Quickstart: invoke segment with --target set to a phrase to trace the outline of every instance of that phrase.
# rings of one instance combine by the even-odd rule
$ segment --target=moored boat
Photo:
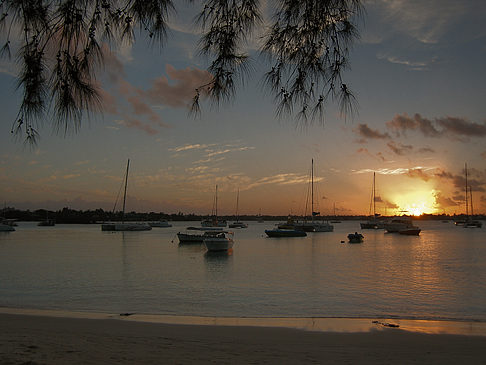
[[[243,222],[238,221],[233,223],[232,223],[227,226],[230,228],[248,228],[248,225],[247,224]]]
[[[280,223],[277,225],[278,229],[287,230],[291,230],[295,229],[295,222],[293,218],[289,215],[287,218],[287,221],[284,223]]]
[[[53,219],[47,219],[42,221],[41,221],[36,225],[41,226],[55,226],[55,220]]]
[[[224,227],[228,226],[226,220],[219,220],[218,217],[218,186],[216,185],[215,189],[215,193],[213,202],[212,215],[211,217],[202,221],[201,222],[201,226],[204,227]]]
[[[156,227],[163,228],[173,227],[172,226],[167,220],[160,220],[158,221],[151,222],[147,223],[152,227]]]
[[[203,239],[203,242],[209,252],[219,252],[231,250],[234,244],[232,232],[223,231],[213,235],[210,235]]]
[[[415,226],[411,226],[413,227],[406,228],[398,231],[399,234],[404,235],[414,235],[418,236],[420,234],[421,230],[421,229]]]
[[[308,235],[305,231],[293,229],[286,229],[274,228],[276,229],[269,230],[265,230],[265,234],[266,233],[268,237],[304,237]]]
[[[177,232],[177,236],[179,240],[179,244],[202,244],[205,238],[217,235],[219,233],[223,232],[221,228],[217,228],[213,227],[209,228],[188,227],[185,232]]]
[[[407,229],[416,228],[412,223],[412,221],[410,217],[403,216],[401,217],[396,217],[385,223],[384,226],[385,230],[389,233],[396,233],[400,231],[403,231]]]
[[[371,217],[368,221],[360,223],[360,228],[363,229],[382,229],[384,228],[384,224],[383,220],[379,219],[380,215],[376,213],[376,190],[375,177],[376,173],[374,171],[373,175],[372,194],[371,198],[370,211],[371,214],[371,209],[372,207],[373,213]]]
[[[151,230],[152,228],[149,224],[142,222],[112,222],[108,223],[103,223],[101,226],[101,230],[104,231],[144,231]]]
[[[348,234],[347,238],[349,243],[362,243],[364,239],[364,236],[360,233],[355,232],[355,233]]]
[[[127,186],[129,170],[130,161],[128,158],[125,176],[124,189],[123,202],[121,222],[112,222],[104,223],[100,226],[102,231],[145,231],[153,229],[149,224],[142,222],[137,222],[133,223],[124,221],[125,215],[125,209],[127,190]]]
[[[464,228],[482,228],[482,222],[474,219],[473,200],[472,191],[472,187],[468,185],[468,173],[467,164],[465,164],[465,196],[466,214],[466,218],[463,225]],[[469,195],[469,201],[467,200]],[[470,215],[469,212],[469,207],[470,209]]]
[[[3,222],[0,222],[0,232],[8,232],[15,231],[15,228],[12,226]]]
[[[237,193],[236,208],[236,212],[235,217],[236,215],[236,220],[235,222],[228,225],[229,228],[248,228],[248,225],[244,223],[239,221],[239,210],[238,212],[239,204],[239,188]]]

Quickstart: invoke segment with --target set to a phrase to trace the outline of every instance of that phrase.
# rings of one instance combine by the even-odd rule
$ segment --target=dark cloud
[[[374,130],[370,128],[367,124],[359,124],[357,128],[353,131],[355,132],[361,136],[361,137],[369,139],[389,139],[390,137],[388,133],[382,133],[377,130]]]
[[[409,153],[413,151],[413,146],[409,145],[404,145],[400,143],[398,143],[398,144],[392,141],[387,143],[388,148],[394,153],[401,156]]]
[[[433,148],[427,147],[423,147],[418,150],[419,153],[435,153],[435,150],[431,149]]]
[[[437,124],[443,128],[444,133],[450,135],[474,137],[482,137],[486,136],[486,124],[480,124],[473,122],[460,118],[450,117],[446,117],[448,118],[437,119]]]
[[[362,154],[368,155],[369,156],[373,158],[377,158],[379,160],[383,162],[386,160],[381,152],[379,152],[375,155],[374,155],[366,148],[361,148],[357,150],[357,153]]]
[[[385,200],[384,202],[386,207],[389,209],[398,209],[399,207],[398,205],[392,202]]]
[[[473,191],[480,192],[486,192],[486,173],[476,169],[472,168],[468,168],[468,185]],[[454,187],[459,191],[464,191],[466,184],[465,172],[463,168],[460,175],[449,172],[442,170],[437,171],[434,176],[444,179],[450,180]]]
[[[441,169],[438,169],[434,176],[436,176],[440,178],[447,179],[452,179],[454,175],[451,173]]]
[[[446,136],[450,138],[471,137],[482,137],[486,136],[486,124],[475,123],[463,118],[454,117],[436,118],[432,120],[423,117],[418,113],[411,117],[406,114],[397,115],[390,121],[386,122],[386,127],[398,136],[405,135],[407,131],[418,131],[423,135],[427,137],[439,137]]]
[[[441,208],[453,207],[456,206],[460,205],[460,202],[457,201],[457,199],[446,197],[440,192],[436,192],[434,195],[436,205],[437,205]]]
[[[403,135],[409,130],[413,131],[417,130],[421,132],[424,136],[433,137],[438,137],[441,133],[433,125],[432,121],[421,117],[420,114],[416,114],[412,117],[410,117],[406,114],[402,115],[397,115],[390,121],[386,123],[387,128],[393,131],[398,135]]]

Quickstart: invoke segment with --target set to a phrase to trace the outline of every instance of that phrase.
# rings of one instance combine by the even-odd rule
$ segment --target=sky
[[[0,200],[2,205],[22,209],[114,209],[127,163],[130,158],[127,203],[128,211],[211,214],[216,184],[218,185],[218,214],[235,214],[237,193],[239,189],[239,214],[305,214],[312,158],[314,162],[315,209],[324,214],[369,214],[373,177],[376,172],[376,210],[380,214],[465,213],[465,187],[464,166],[468,165],[468,182],[472,189],[474,213],[486,213],[486,27],[486,2],[478,0],[365,0],[366,12],[359,26],[361,36],[350,53],[350,68],[345,74],[345,82],[355,93],[359,107],[353,118],[341,118],[335,105],[329,103],[325,124],[298,125],[291,117],[277,118],[272,96],[261,86],[265,65],[254,44],[249,46],[253,72],[251,78],[240,87],[234,100],[216,107],[202,102],[202,113],[197,119],[187,113],[194,90],[206,76],[207,61],[197,54],[198,32],[191,24],[193,14],[187,2],[182,2],[170,24],[169,38],[163,48],[151,47],[139,35],[134,45],[125,45],[108,57],[99,79],[102,89],[104,113],[84,122],[78,132],[57,135],[47,122],[38,127],[41,137],[36,148],[28,148],[9,133],[21,100],[16,85],[14,58],[0,60]]]

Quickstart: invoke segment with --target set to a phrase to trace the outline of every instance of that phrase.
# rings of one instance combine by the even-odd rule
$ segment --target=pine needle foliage
[[[234,99],[239,85],[244,83],[253,70],[250,65],[248,45],[251,40],[263,39],[261,53],[269,63],[269,70],[264,76],[264,82],[275,95],[277,116],[290,115],[299,121],[324,120],[324,107],[330,101],[336,101],[345,115],[353,112],[355,99],[350,89],[342,80],[343,71],[348,67],[349,48],[358,35],[355,25],[361,14],[363,0],[195,0],[188,1],[200,10],[195,22],[200,26],[202,33],[199,44],[199,53],[209,59],[210,82],[196,89],[191,110],[199,114],[201,100],[207,98],[215,104]],[[14,54],[19,65],[18,87],[23,93],[18,113],[11,130],[16,136],[24,137],[27,142],[37,143],[39,122],[49,120],[58,133],[65,134],[77,131],[84,118],[101,111],[96,72],[103,64],[103,43],[115,48],[123,41],[135,41],[135,31],[151,40],[153,44],[163,45],[167,35],[168,21],[175,13],[175,0],[0,0],[0,32],[5,43],[0,46],[0,57],[10,57]],[[266,24],[262,19],[261,13],[265,6],[275,10],[271,24]],[[17,50],[11,51],[11,44],[19,45]],[[263,28],[264,34],[254,34]]]

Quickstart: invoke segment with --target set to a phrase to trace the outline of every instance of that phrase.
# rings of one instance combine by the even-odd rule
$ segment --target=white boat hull
[[[226,251],[232,248],[233,246],[233,239],[225,237],[210,237],[212,238],[207,238],[203,241],[208,251],[213,252],[222,251]]]
[[[155,227],[164,228],[172,227],[172,225],[166,221],[157,221],[155,222],[149,222],[149,224],[151,227]]]
[[[15,228],[9,225],[5,224],[0,224],[0,232],[6,232],[15,231]]]
[[[149,225],[144,223],[106,223],[101,225],[101,230],[104,231],[145,231],[150,230],[153,228]]]

